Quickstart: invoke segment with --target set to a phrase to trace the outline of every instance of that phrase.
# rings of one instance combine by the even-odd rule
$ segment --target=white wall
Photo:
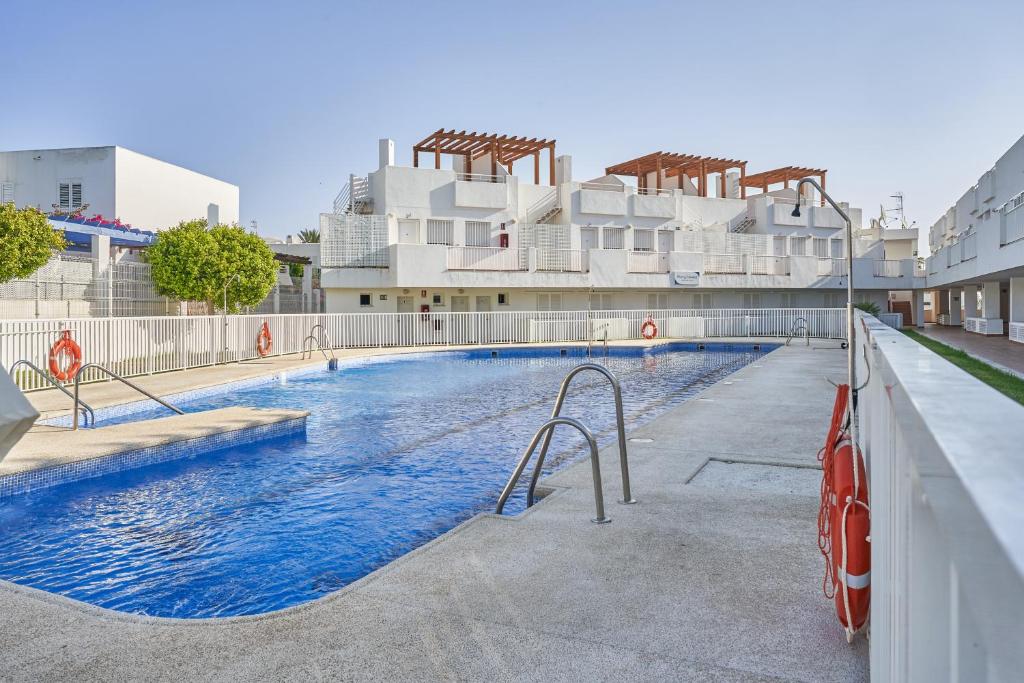
[[[0,182],[13,184],[15,205],[19,207],[34,206],[44,211],[52,211],[52,205],[58,202],[58,183],[69,180],[82,183],[82,202],[90,205],[87,211],[89,215],[100,214],[111,219],[116,217],[115,184],[115,147],[91,147],[47,150],[30,150],[10,152],[0,152]],[[138,225],[145,228],[150,226]]]
[[[239,190],[237,186],[121,147],[116,147],[116,209],[121,219],[137,227],[160,229],[171,227],[182,220],[207,217],[207,208],[210,203],[219,205],[219,219],[221,223],[237,223],[239,219]]]

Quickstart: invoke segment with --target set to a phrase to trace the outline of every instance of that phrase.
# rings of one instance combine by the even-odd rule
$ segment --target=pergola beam
[[[539,153],[547,148],[551,154],[552,185],[554,181],[554,157],[556,141],[522,136],[502,135],[440,129],[413,146],[413,165],[418,168],[420,152],[429,152],[435,154],[435,168],[440,168],[440,155],[445,154],[462,156],[466,159],[467,173],[471,172],[472,161],[490,153],[491,159],[492,175],[496,175],[498,163],[507,168],[511,174],[513,162],[532,155],[535,157],[535,182],[539,176]]]

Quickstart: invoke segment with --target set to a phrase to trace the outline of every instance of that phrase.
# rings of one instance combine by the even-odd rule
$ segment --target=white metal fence
[[[83,352],[83,362],[97,362],[124,376],[140,375],[256,358],[255,341],[263,321],[267,322],[273,338],[272,355],[297,353],[313,325],[322,323],[334,347],[398,347],[584,341],[590,338],[641,339],[641,326],[650,317],[657,324],[660,337],[681,338],[751,337],[786,337],[798,318],[806,319],[811,337],[836,338],[844,336],[844,309],[796,309],[705,309],[520,312],[468,313],[308,314],[80,319],[0,321],[0,362],[5,368],[21,358],[46,367],[48,350],[62,329],[70,329]],[[42,382],[27,372],[14,379],[25,389],[41,388]]]
[[[861,442],[868,464],[871,512],[871,603],[870,676],[875,683],[911,681],[1019,681],[1024,664],[1020,627],[1024,606],[1024,512],[1019,495],[1024,486],[1024,461],[1019,456],[1024,437],[1024,408],[945,361],[917,343],[868,316],[858,313],[856,350],[859,378],[869,380],[858,401]]]
[[[668,254],[651,251],[629,251],[627,254],[627,272],[634,273],[665,273],[669,272],[669,258]]]
[[[452,270],[512,271],[523,271],[527,269],[526,259],[524,250],[498,247],[447,247],[447,269]]]
[[[874,271],[873,273],[875,277],[900,277],[902,274],[902,261],[896,260],[876,260],[874,263]]]
[[[585,262],[584,251],[576,249],[538,249],[536,253],[536,270],[546,272],[587,272],[589,264]]]
[[[709,274],[746,274],[745,254],[723,254],[705,253],[703,256],[703,272]]]

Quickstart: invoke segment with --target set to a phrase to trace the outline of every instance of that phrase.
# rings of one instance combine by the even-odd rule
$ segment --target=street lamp
[[[800,216],[800,188],[805,184],[809,184],[816,188],[821,195],[845,221],[847,241],[846,249],[847,277],[847,357],[849,390],[850,430],[851,440],[856,451],[858,440],[858,427],[856,418],[857,396],[858,388],[856,384],[856,355],[854,345],[855,335],[854,318],[853,243],[852,222],[847,214],[824,190],[819,183],[812,178],[806,177],[799,180],[797,187],[797,203],[791,214],[794,218]]]

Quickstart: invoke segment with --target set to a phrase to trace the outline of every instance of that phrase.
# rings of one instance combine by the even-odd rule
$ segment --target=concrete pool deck
[[[39,591],[0,581],[0,644],[5,676],[15,680],[333,679],[584,680],[620,679],[857,681],[867,679],[867,647],[863,636],[847,646],[830,601],[821,596],[822,561],[816,545],[818,491],[813,469],[830,414],[833,390],[823,376],[841,377],[846,355],[834,343],[777,349],[628,435],[651,442],[629,442],[635,507],[614,504],[621,493],[615,447],[601,451],[605,498],[612,524],[594,525],[590,464],[583,461],[543,481],[554,492],[520,517],[479,516],[346,588],[311,603],[268,615],[220,620],[186,621],[140,618],[92,607]],[[731,488],[720,470],[739,467]],[[761,474],[778,470],[782,483]]]

